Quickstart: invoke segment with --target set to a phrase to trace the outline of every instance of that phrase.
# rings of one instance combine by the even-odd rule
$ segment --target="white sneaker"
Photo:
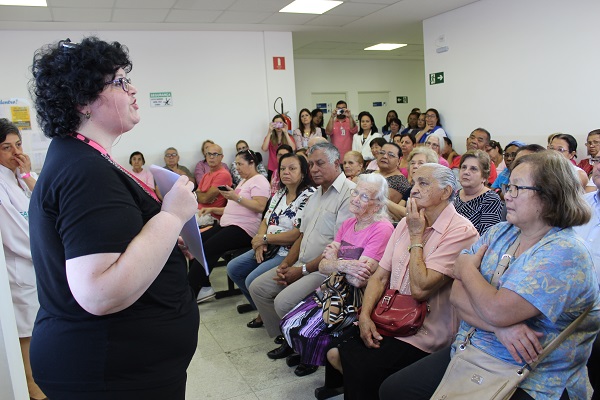
[[[209,286],[210,287],[202,287],[197,297],[197,303],[199,304],[201,303],[212,299],[215,298],[215,292],[213,288]]]

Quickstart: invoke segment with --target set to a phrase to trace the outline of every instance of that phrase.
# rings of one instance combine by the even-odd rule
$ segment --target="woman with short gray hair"
[[[335,340],[357,320],[357,310],[361,303],[363,289],[382,256],[389,238],[393,231],[393,226],[388,219],[386,209],[388,186],[386,179],[377,174],[359,175],[357,186],[351,192],[349,211],[355,215],[343,222],[334,239],[325,249],[319,267],[319,272],[330,275],[318,289],[303,300],[283,318],[280,325],[285,338],[297,354],[288,357],[287,362],[289,366],[299,365],[294,372],[299,376],[311,374],[321,365],[325,365],[327,351],[334,344]]]

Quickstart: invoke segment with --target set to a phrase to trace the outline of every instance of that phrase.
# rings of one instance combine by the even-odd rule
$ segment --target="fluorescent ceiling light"
[[[291,3],[278,12],[291,13],[321,14],[322,14],[339,5],[343,3],[343,1],[321,0],[296,0]]]
[[[46,0],[0,0],[0,5],[21,6],[34,6],[47,7],[47,3]]]
[[[392,50],[406,46],[408,45],[406,44],[386,43],[381,43],[376,45],[365,48],[364,50],[380,50],[387,51]]]

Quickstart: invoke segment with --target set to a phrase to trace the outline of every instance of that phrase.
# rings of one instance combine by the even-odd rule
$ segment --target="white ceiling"
[[[190,30],[215,31],[293,31],[294,57],[299,58],[384,59],[423,60],[422,20],[478,1],[478,0],[345,0],[344,3],[322,15],[298,14],[286,14],[277,12],[293,0],[47,0],[48,7],[32,7],[0,6],[0,30],[82,30],[86,31],[123,30],[183,31]],[[363,51],[364,48],[381,42],[405,43],[409,46],[391,51]]]

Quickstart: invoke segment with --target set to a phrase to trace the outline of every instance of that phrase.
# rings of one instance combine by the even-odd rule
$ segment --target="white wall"
[[[404,123],[412,107],[425,107],[425,90],[423,82],[424,70],[423,61],[368,60],[303,59],[295,59],[295,66],[297,104],[299,109],[303,108],[314,109],[316,105],[312,104],[311,93],[316,92],[347,92],[348,106],[355,116],[361,111],[358,107],[358,92],[369,91],[390,91],[390,100],[387,109],[395,109]],[[409,96],[409,104],[395,104],[396,96]],[[298,118],[295,116],[291,119],[296,127]],[[378,122],[378,126],[384,125]]]
[[[142,120],[132,131],[125,134],[112,152],[120,163],[126,166],[130,152],[140,149],[145,155],[147,164],[156,163],[163,166],[163,150],[170,146],[176,147],[181,155],[180,163],[192,169],[201,158],[200,146],[203,140],[211,139],[224,147],[225,161],[231,162],[234,156],[235,142],[240,139],[246,139],[252,148],[259,150],[269,122],[274,114],[272,106],[276,97],[283,96],[286,108],[293,116],[296,112],[292,38],[289,32],[154,32],[113,31],[96,33],[101,39],[109,41],[116,40],[128,46],[134,69],[130,75],[138,91],[137,97]],[[69,37],[75,42],[92,33],[87,32],[31,31],[0,31],[0,53],[10,56],[0,63],[1,90],[0,98],[22,97],[29,98],[26,86],[30,76],[29,69],[34,51],[45,44]],[[151,108],[149,104],[149,92],[171,91],[173,95],[173,107]],[[287,70],[273,71],[272,56],[285,56]]]
[[[427,106],[437,108],[443,116],[444,124],[459,149],[464,150],[464,140],[473,129],[479,126],[486,127],[503,146],[510,140],[520,139],[532,143],[546,144],[546,137],[553,132],[571,133],[578,141],[579,159],[586,154],[584,143],[588,132],[600,127],[600,99],[596,93],[600,84],[597,20],[600,13],[600,2],[593,0],[482,0],[424,21],[424,41]],[[428,73],[445,72],[445,84],[429,85],[427,81]],[[449,52],[436,54],[436,42],[444,34]]]

